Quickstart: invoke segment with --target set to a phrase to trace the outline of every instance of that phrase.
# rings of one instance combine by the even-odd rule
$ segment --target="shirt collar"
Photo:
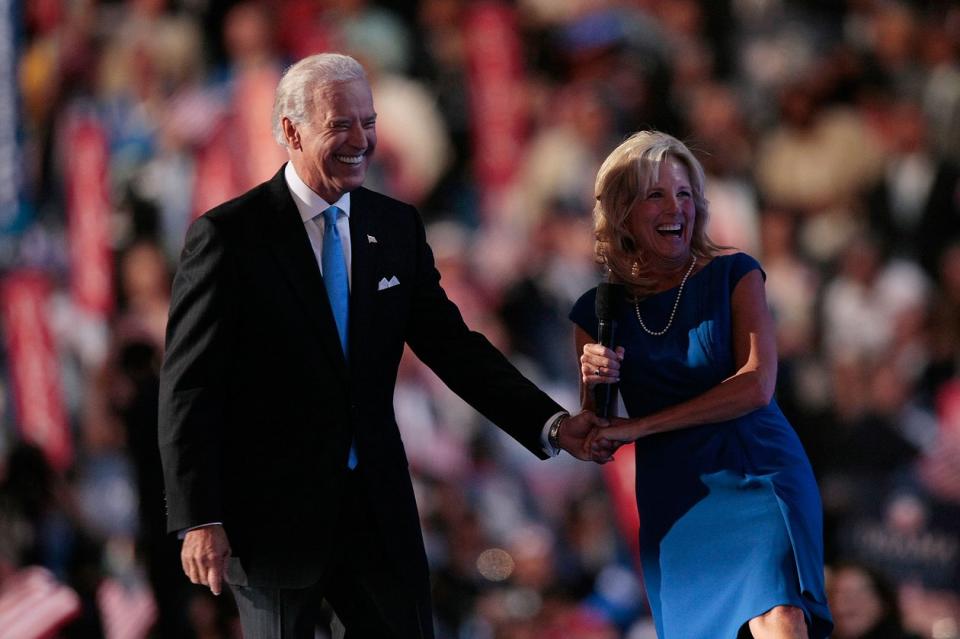
[[[287,162],[284,173],[285,180],[304,223],[308,222],[318,216],[331,205],[305,184],[297,173],[291,162]],[[350,213],[350,192],[345,192],[340,199],[332,204],[338,207],[349,219]]]

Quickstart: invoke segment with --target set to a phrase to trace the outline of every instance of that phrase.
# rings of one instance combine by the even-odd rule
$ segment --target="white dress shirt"
[[[331,206],[337,206],[344,214],[337,217],[337,224],[348,275],[348,285],[352,291],[352,258],[349,220],[351,200],[349,192],[343,194],[340,199],[333,203],[328,203],[303,182],[296,172],[292,163],[287,162],[284,177],[303,222],[318,265],[322,273],[322,252],[325,224],[322,213]]]

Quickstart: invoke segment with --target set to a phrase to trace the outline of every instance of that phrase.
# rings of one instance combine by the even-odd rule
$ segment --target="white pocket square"
[[[392,276],[389,280],[387,278],[383,278],[379,281],[378,286],[378,290],[382,291],[383,290],[399,285],[399,281],[396,276]]]

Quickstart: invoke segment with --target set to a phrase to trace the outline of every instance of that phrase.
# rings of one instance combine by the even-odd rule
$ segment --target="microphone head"
[[[610,321],[618,314],[621,301],[623,297],[622,285],[608,282],[603,282],[598,285],[595,303],[595,310],[598,320],[606,321]]]

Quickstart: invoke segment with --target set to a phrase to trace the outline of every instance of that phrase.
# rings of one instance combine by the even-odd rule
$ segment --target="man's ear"
[[[281,125],[288,148],[298,150],[301,148],[299,131],[296,124],[286,116],[281,119]]]

